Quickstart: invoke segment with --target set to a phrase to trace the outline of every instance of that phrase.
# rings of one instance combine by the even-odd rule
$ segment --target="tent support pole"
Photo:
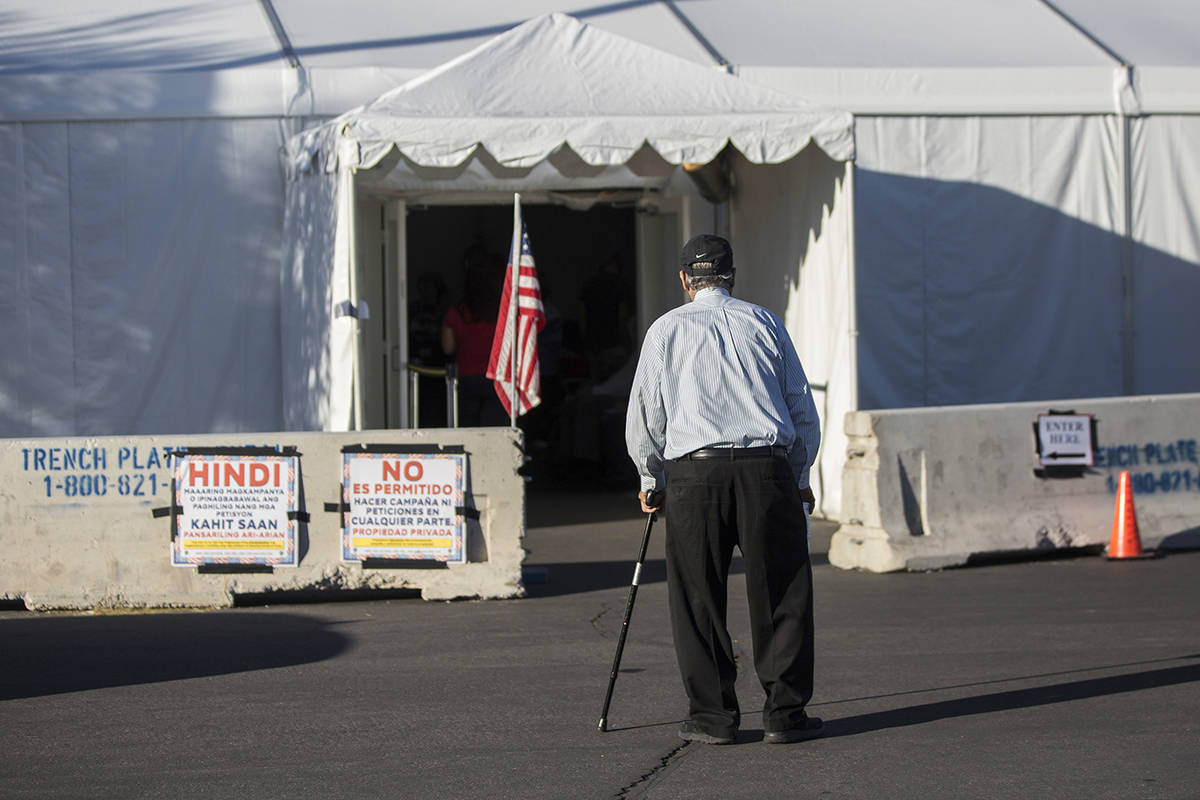
[[[395,310],[392,315],[390,333],[395,343],[391,349],[390,373],[384,380],[395,386],[396,397],[396,416],[388,414],[387,427],[410,428],[408,365],[410,358],[407,333],[411,321],[408,315],[407,254],[407,208],[404,200],[392,198],[387,202],[385,215],[385,273],[394,275],[395,294],[391,305]]]
[[[349,218],[348,222],[349,236],[348,244],[349,258],[349,280],[350,300],[353,311],[352,323],[353,327],[353,375],[352,379],[354,430],[360,432],[363,428],[363,420],[364,406],[362,394],[362,383],[361,346],[362,330],[359,307],[359,298],[357,290],[357,275],[358,267],[356,242],[357,236],[357,204],[354,189],[354,177],[356,170],[350,167],[350,194],[348,201]]]
[[[848,256],[847,261],[847,289],[849,294],[847,312],[848,336],[848,388],[849,400],[848,411],[859,410],[857,301],[857,274],[855,220],[854,210],[855,204],[855,167],[853,161],[847,161],[845,169],[845,207],[849,209],[848,214],[846,251]]]
[[[357,289],[357,203],[355,193],[355,181],[358,159],[358,144],[350,139],[343,129],[339,143],[338,164],[338,190],[344,213],[347,284],[349,308],[347,312],[352,326],[351,343],[351,359],[352,425],[346,426],[352,430],[363,430],[363,409],[360,355],[361,335],[361,326],[359,300]]]
[[[1121,253],[1122,277],[1122,389],[1125,396],[1133,395],[1136,391],[1134,345],[1134,308],[1133,225],[1132,196],[1133,190],[1131,133],[1132,119],[1122,112],[1118,117],[1122,150],[1123,194],[1123,233]]]
[[[1119,127],[1120,152],[1122,179],[1122,233],[1121,256],[1122,280],[1122,394],[1129,396],[1136,393],[1135,324],[1134,287],[1135,280],[1134,255],[1133,168],[1132,138],[1134,117],[1126,109],[1123,89],[1127,89],[1131,95],[1135,92],[1133,66],[1123,65],[1117,70],[1117,120]]]
[[[510,301],[506,326],[509,326],[511,367],[510,376],[511,380],[510,391],[510,427],[516,429],[518,368],[517,349],[519,302],[519,278],[522,249],[522,223],[520,203],[520,195],[514,193],[514,223],[511,254],[511,272]]]

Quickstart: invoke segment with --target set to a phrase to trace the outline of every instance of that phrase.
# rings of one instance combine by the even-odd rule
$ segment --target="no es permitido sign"
[[[193,455],[178,455],[174,466],[175,502],[178,507],[175,536],[172,543],[172,565],[191,566],[206,564],[253,564],[275,566],[297,566],[295,513],[297,502],[297,460],[294,456],[238,455]]]
[[[342,561],[352,562],[374,559],[429,559],[453,563],[465,563],[464,521],[462,516],[465,454],[344,453],[343,458],[343,496],[345,519],[342,535]]]

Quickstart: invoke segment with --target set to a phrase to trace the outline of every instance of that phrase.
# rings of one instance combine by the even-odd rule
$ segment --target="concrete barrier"
[[[1107,545],[1111,536],[1117,479],[1121,470],[1130,470],[1141,538],[1144,548],[1190,548],[1200,546],[1200,394],[1173,395],[853,412],[846,415],[847,458],[843,473],[842,523],[832,538],[829,559],[834,566],[874,571],[923,570],[960,565],[980,556]],[[1073,477],[1039,476],[1034,429],[1038,416],[1053,410],[1093,415],[1097,431],[1096,463]]]
[[[288,595],[364,589],[419,589],[425,599],[517,597],[523,594],[524,481],[517,471],[523,460],[519,433],[506,428],[471,428],[328,433],[312,432],[221,435],[11,439],[0,444],[0,600],[21,600],[32,610],[107,607],[198,607],[231,605],[237,595]],[[299,506],[311,519],[298,525],[299,564],[266,572],[224,574],[171,565],[170,519],[152,517],[152,508],[170,506],[170,468],[167,449],[248,445],[297,448],[300,463]],[[359,444],[412,446],[461,446],[467,454],[464,506],[479,511],[478,520],[467,519],[466,564],[427,563],[432,569],[369,568],[341,560],[340,513],[325,511],[325,503],[341,502],[342,446]]]

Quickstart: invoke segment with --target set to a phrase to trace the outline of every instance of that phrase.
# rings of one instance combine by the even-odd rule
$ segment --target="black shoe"
[[[704,732],[697,727],[694,722],[690,720],[686,720],[681,725],[678,733],[679,737],[685,741],[694,741],[709,744],[719,745],[730,744],[734,742],[734,736],[725,737],[712,735]]]
[[[776,744],[793,743],[818,738],[824,734],[822,719],[815,717],[808,717],[801,726],[778,731],[765,731],[763,740],[765,743]]]

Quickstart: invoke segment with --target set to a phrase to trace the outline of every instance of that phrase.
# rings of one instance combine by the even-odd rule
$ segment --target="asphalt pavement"
[[[0,610],[0,798],[686,798],[1200,798],[1200,553],[1177,553],[1155,560],[1114,563],[1095,555],[997,564],[919,574],[876,575],[833,569],[824,557],[833,525],[814,525],[813,550],[817,629],[817,686],[810,712],[826,719],[826,737],[789,746],[762,743],[761,692],[752,673],[743,577],[735,560],[729,623],[741,655],[742,730],[734,746],[686,745],[675,736],[685,708],[668,630],[661,523],[655,528],[609,717],[608,733],[596,728],[644,522],[630,494],[531,492],[526,546],[532,582],[524,600],[433,603],[405,597],[159,613],[50,614]]]

